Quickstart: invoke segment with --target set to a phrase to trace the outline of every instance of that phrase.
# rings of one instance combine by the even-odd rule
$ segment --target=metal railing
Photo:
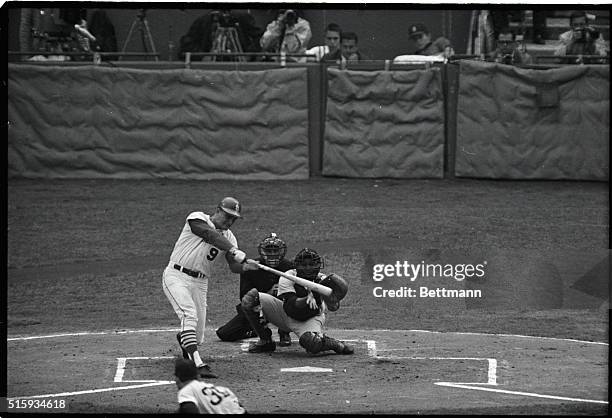
[[[226,64],[233,61],[223,61],[223,59],[228,58],[232,59],[242,57],[248,57],[260,58],[264,60],[270,59],[278,63],[282,66],[284,66],[288,63],[300,63],[292,60],[295,58],[308,58],[313,58],[313,63],[316,56],[313,54],[288,54],[280,53],[258,52],[184,52],[184,60],[185,68],[190,68],[194,58],[211,58],[211,60],[205,60],[208,62],[221,62]],[[222,61],[215,61],[221,59]]]
[[[159,59],[161,53],[137,52],[107,52],[85,51],[64,52],[42,51],[8,51],[9,61],[11,61],[10,57],[29,57],[29,59],[12,61],[23,63],[62,63],[81,64],[90,62],[96,65],[107,63],[118,65],[117,61],[122,57],[151,58]],[[185,52],[181,60],[165,61],[165,63],[181,64],[186,68],[191,68],[192,63],[199,62],[210,64],[231,64],[233,59],[243,56],[256,58],[248,64],[264,63],[285,66],[305,63],[296,61],[293,58],[307,58],[306,63],[317,63],[313,54],[289,54],[262,52]],[[609,56],[591,55],[567,55],[563,56],[549,55],[535,55],[533,64],[516,65],[517,67],[532,68],[553,68],[557,66],[593,64],[604,64],[609,65]],[[336,66],[341,69],[358,70],[395,70],[413,68],[428,68],[442,63],[423,62],[403,63],[394,63],[393,60],[373,60],[347,61],[336,63],[320,63],[329,66]],[[477,55],[465,54],[457,54],[450,57],[447,62],[454,63],[464,60],[488,61]],[[52,57],[46,60],[31,60],[35,56]],[[210,58],[210,60],[194,61],[194,58]],[[68,57],[74,59],[57,59],[53,57]]]
[[[107,58],[123,57],[132,57],[159,58],[160,53],[125,52],[107,52],[85,51],[76,51],[66,52],[60,51],[56,52],[52,51],[8,51],[7,54],[9,57],[16,56],[18,57],[29,56],[30,58],[38,56],[49,57],[74,57],[81,58],[77,61],[67,60],[57,60],[51,59],[44,61],[40,61],[28,59],[19,61],[20,62],[34,63],[41,62],[80,62],[90,61],[95,64],[100,64],[105,56]]]
[[[535,63],[569,64],[609,64],[609,56],[595,55],[540,55],[535,57]]]

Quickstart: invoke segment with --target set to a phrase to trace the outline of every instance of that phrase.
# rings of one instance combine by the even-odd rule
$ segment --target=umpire
[[[285,258],[287,247],[285,242],[273,232],[258,244],[258,251],[260,256],[257,261],[280,271],[285,272],[293,268],[293,263]],[[240,274],[240,288],[239,297],[241,301],[243,297],[249,290],[255,288],[260,292],[268,293],[276,297],[277,293],[279,276],[273,273],[259,269],[244,271]],[[237,315],[227,323],[216,330],[217,336],[223,341],[235,341],[257,336],[245,316],[240,303],[236,305]],[[279,330],[279,346],[291,346],[291,337],[289,333]]]

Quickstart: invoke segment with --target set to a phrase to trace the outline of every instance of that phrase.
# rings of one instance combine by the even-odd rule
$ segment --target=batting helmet
[[[294,263],[298,277],[304,278],[312,281],[317,278],[318,273],[324,266],[323,260],[317,252],[308,248],[304,248],[295,256]]]
[[[269,236],[265,238],[259,243],[258,247],[258,251],[260,255],[263,259],[266,264],[271,267],[275,267],[279,265],[281,259],[285,257],[287,248],[286,243],[281,239],[274,233],[272,232]]]
[[[242,217],[240,213],[241,208],[240,204],[238,200],[232,197],[226,197],[219,203],[218,208],[227,213],[238,218]]]

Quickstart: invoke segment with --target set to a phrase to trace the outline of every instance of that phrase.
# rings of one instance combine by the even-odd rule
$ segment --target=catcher
[[[256,260],[263,264],[283,272],[290,270],[293,266],[292,262],[285,258],[287,247],[286,243],[275,233],[272,233],[261,241],[258,246],[258,250],[260,257]],[[256,288],[259,292],[264,292],[276,296],[278,292],[278,284],[279,276],[273,273],[254,267],[254,270],[245,270],[240,275],[240,279],[239,300],[252,288]],[[237,315],[225,324],[216,330],[217,336],[223,341],[235,341],[256,336],[249,322],[245,316],[242,309],[241,302],[236,307]],[[291,341],[290,333],[279,330],[279,346],[291,346]]]
[[[347,281],[335,274],[323,275],[320,271],[323,267],[323,261],[317,252],[311,249],[304,248],[295,256],[294,263],[295,269],[287,272],[310,281],[314,281],[331,288],[333,292],[330,296],[326,297],[305,288],[284,277],[279,277],[278,288],[278,299],[268,294],[252,289],[242,297],[242,307],[245,315],[255,332],[259,337],[259,341],[251,344],[248,351],[252,353],[273,352],[277,345],[272,339],[272,332],[267,326],[268,321],[277,326],[279,330],[295,333],[299,339],[299,344],[311,354],[332,350],[339,354],[354,354],[354,349],[349,345],[326,335],[322,331],[325,325],[326,311],[337,311],[340,306],[340,300],[344,298],[348,290]]]

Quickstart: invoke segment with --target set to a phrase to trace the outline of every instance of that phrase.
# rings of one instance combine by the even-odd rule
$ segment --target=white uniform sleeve
[[[224,236],[231,242],[233,246],[238,247],[237,239],[236,238],[233,233],[229,230],[228,230],[224,232]]]
[[[187,220],[192,220],[197,219],[202,220],[208,223],[209,223],[209,216],[201,212],[196,211],[191,213],[187,216]]]
[[[277,294],[280,295],[284,293],[295,293],[295,291],[294,282],[286,278],[281,276],[280,278],[279,276],[278,286],[278,290]],[[292,275],[296,275],[296,270],[295,269],[287,271],[287,273]]]
[[[191,402],[195,404],[197,407],[198,403],[198,400],[194,394],[190,389],[189,387],[186,387],[181,390],[178,391],[178,402],[179,406],[182,403],[187,402]]]

